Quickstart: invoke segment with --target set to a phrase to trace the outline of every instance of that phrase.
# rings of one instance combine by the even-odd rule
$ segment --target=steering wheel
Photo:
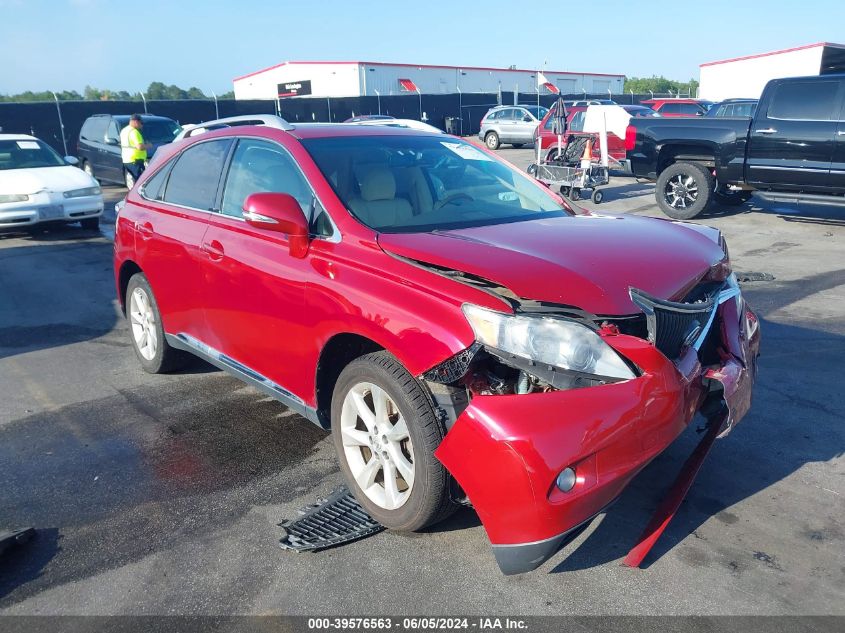
[[[464,198],[470,201],[474,201],[475,199],[467,193],[463,192],[458,192],[448,196],[444,199],[436,203],[433,210],[437,211],[441,209],[447,205],[459,199]]]

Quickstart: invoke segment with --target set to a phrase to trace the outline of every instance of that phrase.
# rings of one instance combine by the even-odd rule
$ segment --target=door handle
[[[222,245],[218,240],[213,240],[209,243],[203,242],[200,247],[202,252],[206,253],[212,261],[220,261],[224,256],[224,250]]]
[[[152,225],[148,222],[144,222],[143,224],[139,222],[140,223],[136,223],[136,228],[137,232],[141,235],[142,239],[147,240],[151,238],[154,232]]]
[[[777,132],[777,129],[772,128],[770,127],[771,128],[759,129],[755,130],[755,133],[764,134],[772,134]]]

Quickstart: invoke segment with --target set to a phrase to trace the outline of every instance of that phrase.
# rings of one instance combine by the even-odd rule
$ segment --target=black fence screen
[[[429,95],[408,94],[404,95],[326,98],[312,97],[285,98],[278,101],[254,100],[195,100],[147,101],[148,113],[169,117],[183,124],[196,123],[222,117],[252,114],[278,114],[292,122],[341,122],[355,115],[370,114],[383,114],[401,118],[423,120],[440,129],[447,130],[447,119],[452,132],[466,136],[478,133],[481,119],[490,108],[500,104],[542,105],[548,108],[558,97],[548,94],[524,93],[503,92]],[[5,133],[21,133],[35,135],[63,153],[75,154],[80,129],[85,119],[93,114],[129,114],[144,111],[143,103],[135,101],[61,101],[58,106],[55,102],[16,103],[0,103],[0,130]],[[652,95],[613,95],[618,103],[637,104]],[[589,98],[606,99],[608,95],[585,95],[581,93],[563,96],[568,100]],[[59,109],[64,129],[60,126]]]

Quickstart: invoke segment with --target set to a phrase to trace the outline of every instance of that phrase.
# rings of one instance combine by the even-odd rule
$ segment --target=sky
[[[497,0],[472,2],[429,0],[425,2],[240,0],[0,0],[0,94],[47,90],[83,90],[87,84],[101,89],[141,91],[154,81],[222,93],[232,89],[232,78],[287,60],[372,61],[469,66],[536,68],[565,71],[617,73],[633,76],[661,75],[678,80],[697,79],[699,63],[824,41],[845,43],[843,0],[705,0],[690,2],[654,0],[618,0],[567,2],[520,2]]]

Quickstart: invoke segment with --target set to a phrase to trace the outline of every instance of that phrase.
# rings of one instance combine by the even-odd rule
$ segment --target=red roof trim
[[[715,65],[771,56],[787,53],[819,47],[828,46],[840,48],[845,48],[845,45],[826,42],[818,42],[816,43],[790,48],[763,53],[715,61],[700,64],[700,67]]]
[[[232,81],[238,81],[287,65],[325,65],[329,64],[340,65],[354,65],[417,68],[436,68],[456,70],[468,70],[473,71],[478,70],[487,71],[533,73],[538,71],[529,69],[518,69],[491,67],[459,66],[422,64],[409,64],[382,62],[352,61],[286,61],[236,78]],[[624,78],[625,74],[615,74],[591,72],[547,70],[543,73],[612,77],[617,78]]]

